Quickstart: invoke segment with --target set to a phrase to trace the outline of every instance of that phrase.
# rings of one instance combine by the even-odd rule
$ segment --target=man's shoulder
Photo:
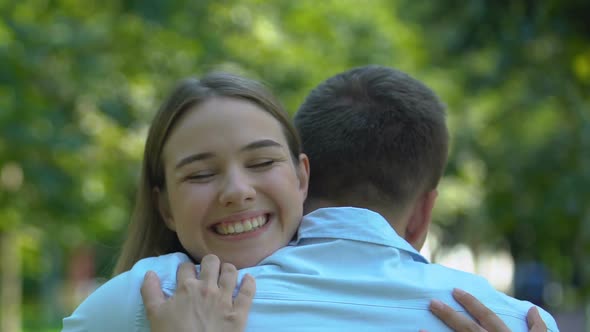
[[[167,269],[172,268],[176,269],[181,263],[192,261],[186,254],[180,252],[176,252],[163,255],[144,258],[136,262],[133,266],[129,272],[135,273],[144,272],[144,273],[150,270],[154,271],[154,269]]]
[[[475,274],[458,270],[438,264],[425,264],[423,267],[428,278],[433,278],[433,284],[439,284],[445,287],[447,292],[455,288],[459,288],[471,294],[497,314],[501,316],[511,316],[515,318],[520,318],[525,321],[528,310],[535,305],[530,302],[517,299],[498,290],[485,278]],[[546,324],[549,331],[558,331],[557,325],[553,317],[546,311],[541,308],[538,308],[541,315]],[[451,306],[458,310],[463,310],[453,299]]]
[[[454,288],[459,288],[472,293],[475,297],[485,298],[492,301],[501,303],[508,302],[512,300],[522,302],[506,295],[498,290],[485,278],[476,274],[433,263],[429,264],[413,264],[416,268],[416,273],[421,275],[425,278],[424,283],[434,289],[441,288],[445,291],[451,290]]]
[[[186,255],[178,253],[154,257],[145,258],[137,262],[131,269],[116,276],[100,286],[81,303],[71,315],[63,320],[63,331],[127,331],[131,330],[144,331],[146,326],[144,310],[140,294],[140,289],[146,272],[150,270],[156,272],[160,278],[163,291],[169,296],[175,288],[176,272],[178,265],[190,260]]]
[[[151,271],[155,272],[160,279],[163,288],[176,284],[176,272],[179,266],[183,263],[192,261],[185,253],[176,252],[164,255],[144,258],[140,260],[128,271],[123,274],[128,274],[128,278],[135,280],[140,280],[142,283],[146,272]]]

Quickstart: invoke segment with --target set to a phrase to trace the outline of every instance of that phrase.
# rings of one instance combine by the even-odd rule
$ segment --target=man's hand
[[[473,296],[457,288],[453,292],[453,296],[457,302],[461,304],[475,319],[475,321],[466,316],[456,311],[447,305],[437,300],[431,301],[430,310],[448,326],[456,331],[475,332],[511,332],[499,317],[485,306]],[[528,312],[527,317],[527,321],[529,332],[546,332],[547,328],[536,307],[534,305]]]
[[[232,295],[237,283],[237,270],[233,265],[226,263],[221,264],[218,258],[213,255],[207,255],[201,260],[201,272],[197,280],[195,266],[190,263],[185,263],[180,266],[177,272],[177,288],[175,294],[167,300],[161,290],[160,281],[157,275],[150,271],[146,274],[141,290],[141,294],[144,302],[148,319],[153,332],[164,332],[168,331],[191,332],[243,331],[245,327],[256,288],[254,278],[249,275],[244,276],[237,298],[232,299]]]

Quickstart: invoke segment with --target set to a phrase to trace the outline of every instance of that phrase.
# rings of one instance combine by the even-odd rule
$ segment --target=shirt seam
[[[293,298],[279,294],[274,296],[268,293],[264,295],[256,294],[254,300],[267,300],[284,301],[301,302],[324,303],[359,306],[370,307],[390,308],[407,309],[427,311],[431,311],[426,307],[422,306],[429,304],[426,302],[422,305],[410,305],[412,304],[404,305],[399,304],[397,305],[385,305],[363,303],[346,301],[338,301],[326,300],[307,298],[303,299],[299,298]],[[501,310],[497,310],[497,308],[489,307],[494,313],[501,315],[509,316],[518,319],[523,319],[520,314],[520,313]],[[456,312],[467,312],[464,310],[453,308]]]

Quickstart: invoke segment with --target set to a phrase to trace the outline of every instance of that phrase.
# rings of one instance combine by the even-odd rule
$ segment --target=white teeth
[[[250,220],[248,220],[243,223],[244,227],[245,232],[246,231],[248,231],[252,230],[252,226],[253,226]]]
[[[263,226],[268,222],[266,216],[260,216],[249,219],[229,224],[219,224],[215,226],[215,231],[220,234],[224,235],[228,235],[241,233],[251,231]]]
[[[215,228],[218,233],[223,234],[227,234],[226,230],[225,229],[225,225],[217,225]]]

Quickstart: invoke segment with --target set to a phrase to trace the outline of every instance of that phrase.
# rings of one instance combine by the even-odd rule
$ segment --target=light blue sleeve
[[[176,288],[176,272],[179,265],[185,262],[190,262],[190,258],[182,253],[173,253],[156,257],[145,258],[137,262],[132,269],[117,276],[105,283],[95,291],[83,302],[78,307],[71,315],[63,320],[63,332],[75,332],[79,331],[92,332],[116,332],[120,331],[131,332],[150,331],[140,291],[145,273],[149,270],[156,272],[160,279],[163,293],[170,296]]]
[[[83,331],[87,332],[122,331],[135,331],[134,323],[137,309],[143,306],[139,292],[141,284],[134,278],[132,273],[128,271],[117,276],[101,286],[84,300],[72,314],[63,320],[63,332],[74,332]]]

